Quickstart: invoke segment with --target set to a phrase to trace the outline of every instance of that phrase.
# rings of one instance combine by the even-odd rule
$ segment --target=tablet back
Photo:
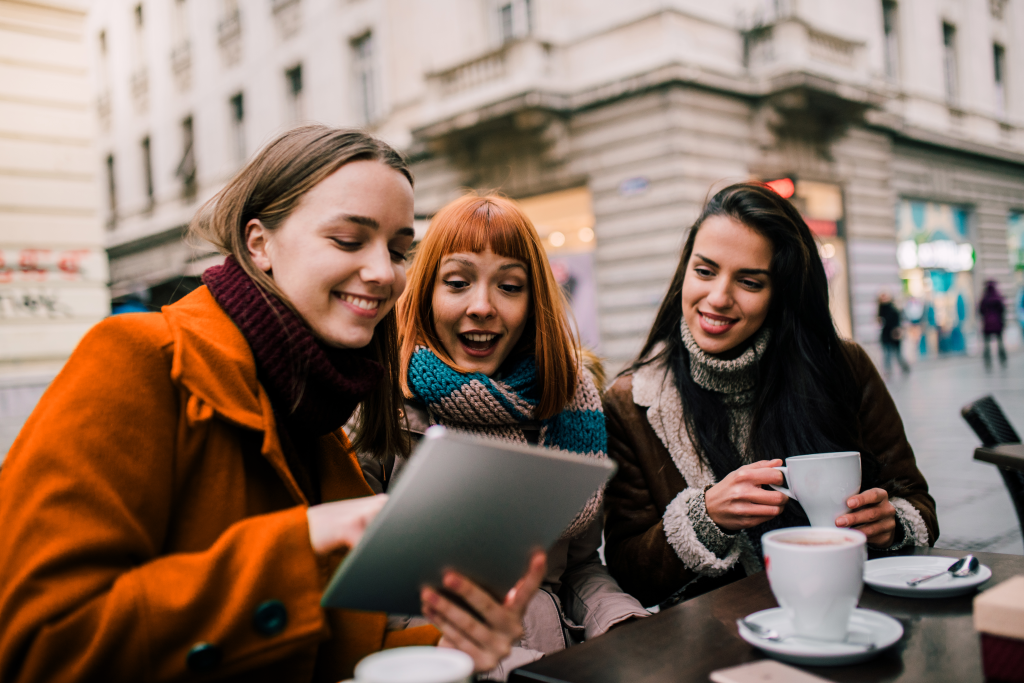
[[[500,599],[526,571],[532,548],[550,548],[592,495],[616,471],[613,461],[591,459],[531,446],[522,446],[454,434],[441,427],[431,427],[390,491],[390,500],[337,570],[322,598],[322,606],[404,614],[420,614],[420,590],[423,585],[439,586],[443,571],[450,567],[460,572]]]

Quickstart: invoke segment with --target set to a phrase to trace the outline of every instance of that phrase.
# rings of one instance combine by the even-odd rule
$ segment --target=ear
[[[252,219],[245,225],[246,237],[246,246],[250,256],[257,267],[265,272],[270,272],[272,268],[271,258],[268,249],[269,244],[270,232],[258,219]]]

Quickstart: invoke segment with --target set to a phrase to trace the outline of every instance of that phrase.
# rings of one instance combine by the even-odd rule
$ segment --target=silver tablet
[[[439,586],[444,570],[454,568],[500,599],[526,571],[532,549],[552,546],[594,492],[612,476],[616,468],[611,459],[596,460],[533,446],[520,446],[453,433],[441,427],[430,428],[391,489],[389,501],[368,528],[358,545],[342,562],[322,597],[321,606],[414,615],[421,612],[420,590],[423,585]]]

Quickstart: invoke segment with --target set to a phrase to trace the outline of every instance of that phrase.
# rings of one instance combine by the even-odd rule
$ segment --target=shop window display
[[[970,212],[966,207],[950,204],[902,199],[897,202],[896,218],[898,243],[897,254],[905,296],[904,313],[909,323],[907,348],[914,349],[922,356],[950,353],[964,353],[977,337],[976,307],[973,276],[975,258],[974,247],[970,240]]]

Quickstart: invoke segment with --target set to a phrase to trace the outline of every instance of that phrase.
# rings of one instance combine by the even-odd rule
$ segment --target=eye
[[[407,254],[403,252],[396,250],[390,250],[391,255],[393,260],[398,263],[404,263],[407,259]]]
[[[469,283],[467,281],[456,278],[451,278],[442,280],[443,283],[450,288],[458,290],[469,286]]]
[[[350,251],[359,249],[362,245],[362,242],[358,241],[347,240],[339,238],[330,238],[336,245],[345,250],[349,250]]]
[[[501,290],[507,293],[518,293],[525,289],[523,285],[506,284],[502,284],[497,287]]]
[[[714,272],[710,269],[705,266],[701,265],[694,266],[694,271],[698,276],[703,277],[714,277]]]
[[[756,291],[764,288],[764,284],[762,282],[751,280],[740,280],[741,284],[749,289]]]

